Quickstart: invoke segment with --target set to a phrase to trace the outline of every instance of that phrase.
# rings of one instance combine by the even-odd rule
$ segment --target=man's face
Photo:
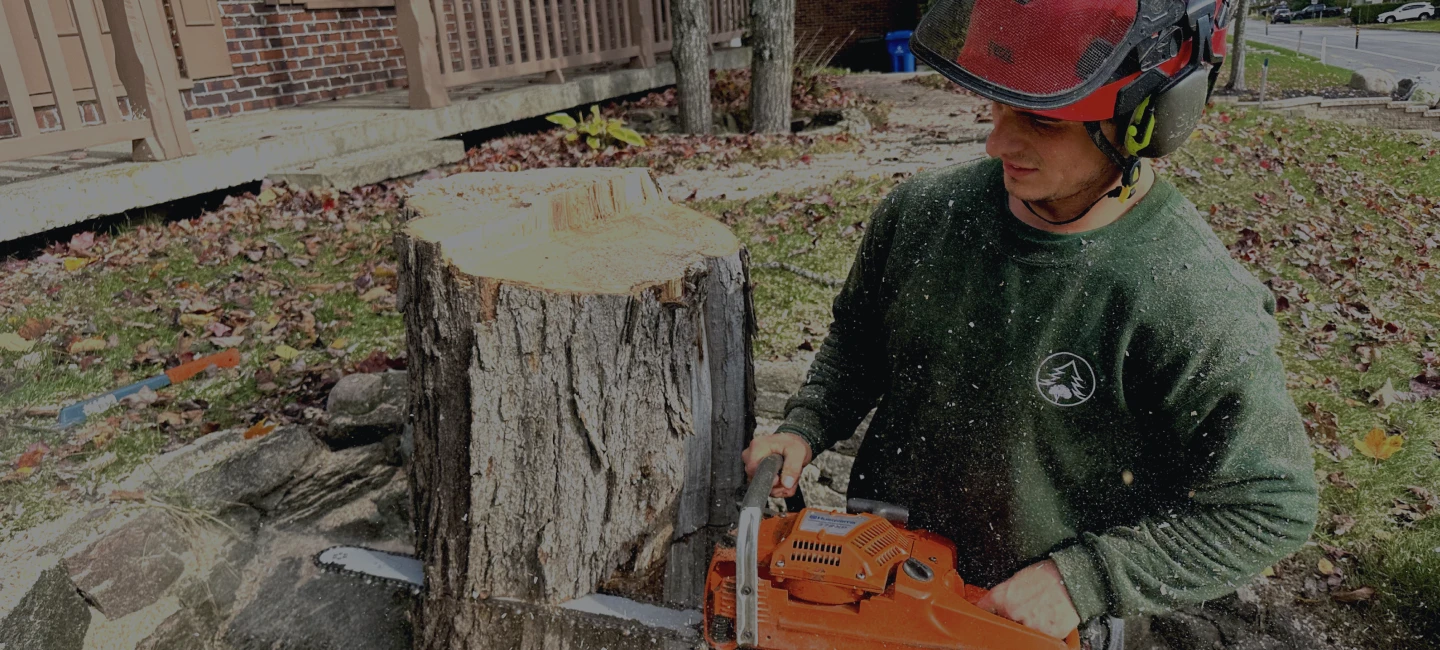
[[[1092,140],[1081,122],[1054,120],[998,103],[991,103],[994,129],[985,143],[988,156],[1001,159],[1004,164],[1004,184],[1011,196],[1031,202],[1053,202],[1104,189],[1113,182],[1119,172]],[[1102,130],[1113,143],[1114,127],[1108,123],[1102,123]]]

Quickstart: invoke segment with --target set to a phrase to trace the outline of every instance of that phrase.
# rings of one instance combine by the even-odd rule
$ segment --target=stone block
[[[333,449],[371,444],[391,435],[401,433],[407,413],[408,372],[390,371],[385,373],[354,374],[343,377],[332,389],[327,402],[330,426],[318,436]]]
[[[420,173],[429,169],[459,162],[465,158],[464,144],[458,140],[436,140],[425,142],[408,142],[367,150],[278,170],[267,177],[273,180],[308,189],[329,188],[344,190]]]
[[[90,543],[73,551],[65,556],[63,563],[70,581],[108,620],[114,620],[143,609],[161,599],[186,570],[186,555],[190,550],[188,539],[165,512],[158,510],[142,510],[129,520]]]
[[[203,437],[186,446],[155,458],[118,485],[117,489],[167,493],[179,491],[192,506],[202,509],[221,509],[239,504],[257,507],[264,512],[271,504],[264,498],[294,479],[314,454],[325,448],[308,430],[298,427],[283,427],[257,440],[243,440],[243,430],[237,429],[216,432]]]
[[[58,557],[47,556],[17,568],[18,574],[6,573],[0,586],[0,645],[6,650],[82,650],[91,620],[90,609],[70,581],[65,568],[58,563]]]

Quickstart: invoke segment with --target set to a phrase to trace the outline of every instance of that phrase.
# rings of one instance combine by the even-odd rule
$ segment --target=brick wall
[[[192,89],[181,92],[188,119],[219,117],[405,87],[404,55],[395,30],[395,9],[381,8],[309,11],[302,5],[271,5],[259,0],[219,0],[225,34],[234,72],[232,76],[197,81]],[[61,123],[55,107],[38,108],[35,114],[42,131],[59,130]],[[0,138],[19,136],[8,102],[0,102]],[[79,106],[85,124],[101,123],[94,102],[85,102]],[[128,117],[130,105],[122,98],[122,113]]]
[[[842,54],[836,58],[839,64],[864,39],[882,38],[886,32],[913,29],[919,18],[919,0],[797,0],[795,34],[798,54],[814,39],[810,56],[815,57],[834,38],[838,45],[854,28],[854,33],[840,50]],[[884,55],[883,45],[875,55]]]
[[[375,92],[405,86],[404,56],[395,29],[395,9],[381,8],[308,11],[303,5],[271,5],[257,0],[219,0],[234,76],[198,81],[190,91],[183,93],[189,119],[216,117]]]

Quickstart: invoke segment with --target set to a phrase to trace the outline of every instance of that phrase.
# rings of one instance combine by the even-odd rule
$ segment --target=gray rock
[[[848,483],[854,460],[854,456],[846,456],[833,451],[827,451],[822,453],[812,461],[811,466],[816,467],[819,473],[818,482],[841,495],[845,495],[848,491]]]
[[[234,607],[245,564],[255,556],[256,548],[249,536],[241,538],[231,538],[215,564],[210,567],[206,575],[196,575],[182,581],[182,585],[176,589],[181,608],[166,619],[149,636],[136,646],[136,650],[189,650],[218,647],[218,637],[224,621]]]
[[[335,451],[323,450],[313,456],[311,461],[275,504],[270,514],[274,524],[283,526],[313,520],[348,504],[369,504],[367,493],[389,483],[399,471],[399,438],[391,438],[387,441]]]
[[[263,512],[273,505],[275,491],[293,480],[314,454],[325,448],[305,428],[283,427],[257,440],[243,440],[243,430],[237,429],[216,432],[203,437],[186,446],[156,458],[139,469],[117,487],[123,490],[141,490],[177,496],[195,507],[206,510],[232,507],[238,504],[255,507]]]
[[[792,394],[767,391],[757,391],[755,407],[757,416],[773,419],[782,419],[784,415],[785,405]]]
[[[4,650],[80,650],[84,645],[85,636],[91,622],[91,613],[86,603],[71,583],[64,567],[57,564],[36,574],[27,585],[28,589],[9,612],[0,612],[0,644]],[[6,585],[6,590],[25,588],[16,584]]]
[[[381,584],[366,584],[355,577],[318,572],[306,558],[291,557],[280,561],[261,583],[255,597],[234,618],[224,633],[224,641],[235,650],[270,650],[276,648],[291,650],[411,650],[412,626],[409,615],[414,599],[408,590]]]
[[[332,388],[327,404],[329,428],[320,434],[320,438],[333,449],[371,444],[387,436],[400,433],[406,418],[407,408],[408,374],[402,370],[371,374],[354,374],[344,377]]]
[[[758,391],[783,394],[787,397],[797,391],[803,382],[809,367],[809,363],[804,361],[756,361],[755,366],[755,375],[756,387]]]
[[[191,549],[188,540],[168,514],[158,510],[141,510],[126,522],[93,542],[67,554],[62,563],[71,582],[107,619],[114,620],[144,608],[159,600],[186,570],[186,562],[183,556]]]
[[[1440,72],[1428,72],[1416,75],[1412,80],[1409,101],[1424,103],[1432,107],[1440,106]]]
[[[1366,68],[1354,72],[1349,83],[1350,88],[1368,92],[1388,95],[1396,89],[1396,78],[1387,71],[1375,68]]]

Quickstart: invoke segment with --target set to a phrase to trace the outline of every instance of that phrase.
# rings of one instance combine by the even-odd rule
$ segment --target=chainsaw
[[[908,511],[900,506],[862,499],[849,499],[846,514],[813,508],[767,517],[761,515],[783,457],[773,454],[762,461],[746,491],[734,540],[723,539],[712,556],[704,591],[702,633],[714,650],[749,648],[772,650],[917,650],[921,649],[1016,650],[1079,650],[1079,631],[1072,631],[1063,641],[991,613],[976,605],[989,591],[964,582],[956,570],[956,547],[947,539],[925,531],[907,529]]]

